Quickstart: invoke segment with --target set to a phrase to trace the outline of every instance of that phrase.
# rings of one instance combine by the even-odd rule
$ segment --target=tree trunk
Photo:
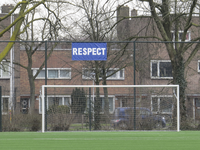
[[[100,122],[101,118],[100,114],[101,110],[102,106],[101,108],[100,92],[98,86],[96,89],[96,98],[94,102],[94,130],[99,130],[101,129],[101,125]],[[95,61],[95,84],[98,85],[99,85],[99,65],[97,61]]]
[[[35,85],[34,81],[33,76],[31,76],[33,77],[29,76],[29,80],[30,90],[30,103],[29,114],[34,114],[35,112]]]
[[[104,94],[104,105],[105,103],[104,110],[104,115],[106,118],[105,117],[106,122],[109,121],[109,102],[108,95],[108,91],[107,87],[105,87],[103,88]],[[106,78],[103,78],[103,85],[107,85],[106,80]]]
[[[107,87],[105,87],[103,88],[104,94],[104,115],[106,118],[105,117],[106,123],[109,119],[109,102],[108,95],[108,91]],[[105,63],[104,62],[102,69],[102,74],[103,72],[102,77],[102,83],[103,85],[107,85],[106,79],[107,79],[106,71],[105,67]]]
[[[31,51],[27,51],[29,50],[25,51],[27,52],[28,61],[28,65],[27,69],[29,81],[30,89],[30,103],[29,114],[34,114],[35,112],[35,86],[33,74],[31,67],[32,69],[32,56]]]
[[[179,86],[179,91],[180,95],[179,93],[180,105],[180,122],[181,128],[185,128],[183,127],[185,126],[187,122],[186,118],[187,120],[187,115],[186,111],[185,100],[186,97],[185,96],[186,93],[185,92],[187,85],[187,83],[185,79],[184,73],[185,69],[183,61],[183,57],[179,55],[180,56],[176,56],[174,61],[172,61],[172,65],[173,79],[173,84],[178,84]],[[174,112],[176,115],[177,110],[176,107],[174,107]],[[176,120],[176,116],[174,116],[174,120]]]
[[[101,108],[101,103],[99,93],[99,87],[97,87],[96,90],[96,98],[94,104],[94,130],[100,130],[101,128],[100,120],[101,118],[100,114],[101,110],[102,106]],[[96,85],[99,85],[99,82],[96,82]]]

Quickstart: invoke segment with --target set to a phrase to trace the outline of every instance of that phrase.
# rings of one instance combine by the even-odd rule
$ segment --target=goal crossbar
[[[45,88],[64,88],[62,87],[71,88],[85,88],[89,87],[93,88],[97,87],[101,88],[108,87],[108,88],[110,87],[114,87],[118,88],[122,87],[123,88],[127,87],[128,89],[128,87],[135,88],[152,88],[150,87],[154,88],[161,87],[176,88],[177,92],[176,95],[174,92],[174,94],[177,99],[177,130],[179,133],[180,129],[180,114],[179,116],[180,112],[179,99],[179,85],[42,85],[41,90],[42,106],[42,132],[45,132]]]

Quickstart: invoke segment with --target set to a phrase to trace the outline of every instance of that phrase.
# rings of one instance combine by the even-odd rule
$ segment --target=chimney
[[[1,12],[4,13],[8,13],[15,7],[11,4],[8,4],[6,5],[4,4],[1,8]]]
[[[131,12],[131,15],[132,17],[137,16],[137,10],[133,9]]]
[[[117,24],[117,35],[119,40],[124,40],[128,38],[130,34],[129,13],[129,7],[127,6],[118,6],[117,17],[117,21],[121,21]]]
[[[127,6],[118,6],[117,16],[118,20],[122,19],[124,17],[129,17],[129,7]]]

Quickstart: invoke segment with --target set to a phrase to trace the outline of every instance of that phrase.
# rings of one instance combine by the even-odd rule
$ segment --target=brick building
[[[91,76],[91,72],[86,67],[87,64],[83,61],[72,61],[71,54],[71,43],[67,44],[64,44],[65,46],[61,43],[58,47],[54,48],[54,50],[47,62],[47,85],[94,85],[93,80]],[[121,70],[114,74],[114,75],[107,79],[107,85],[116,85],[133,84],[133,77],[132,79],[133,74],[132,67],[130,67]],[[73,88],[68,91],[65,89],[60,89],[59,91],[53,90],[48,91],[48,104],[46,105],[51,105],[55,99],[59,99],[60,103],[65,104],[70,104],[70,98]],[[40,114],[41,112],[40,87],[45,84],[45,70],[43,69],[39,74],[35,80],[36,99],[35,108]],[[26,98],[28,103],[30,93],[30,89],[27,72],[26,70],[21,68],[20,71],[20,84],[23,85],[20,89],[21,93],[21,99]],[[44,60],[44,47],[41,47],[33,56],[33,64],[32,68],[34,75]],[[114,112],[114,108],[120,106],[120,104],[115,102],[116,98],[115,94],[121,94],[120,89],[113,89],[109,94],[110,112],[112,113]],[[21,46],[20,53],[20,60],[21,64],[27,64],[27,58],[25,49]],[[111,66],[110,71],[111,72],[114,70],[120,68],[112,67]],[[100,97],[103,97],[103,92],[104,91],[100,90]],[[104,101],[102,98],[102,108]],[[102,84],[102,82],[99,83]]]
[[[18,107],[17,106],[17,99],[19,99],[19,93],[20,87],[19,80],[20,78],[19,67],[14,65],[12,62],[17,61],[19,61],[19,55],[20,57],[19,50],[19,44],[15,44],[15,45],[11,50],[10,52],[2,62],[1,61],[0,85],[2,88],[2,110],[5,115],[8,111],[9,110],[15,110],[14,108]],[[0,31],[2,31],[12,23],[17,16],[17,14],[13,14],[0,22]],[[4,41],[8,41],[12,35],[12,30],[13,32],[14,27],[0,37],[1,39],[0,46],[1,44],[1,51],[6,47],[7,43],[7,42]],[[14,7],[11,5],[3,5],[1,8],[0,18],[8,14]]]
[[[128,18],[120,22],[117,28],[118,37],[124,39],[128,38],[133,37],[133,39],[137,39],[136,50],[137,60],[138,64],[137,65],[138,69],[137,74],[137,84],[164,84],[170,84],[173,78],[172,73],[171,61],[170,60],[164,43],[155,43],[149,41],[156,41],[155,38],[135,38],[138,37],[161,37],[153,18],[149,16],[141,17],[138,15],[136,10],[132,10],[127,6],[123,6],[118,12],[118,20],[124,17]],[[200,118],[200,90],[199,92],[200,84],[200,76],[199,72],[200,62],[200,53],[198,52],[185,70],[185,75],[187,83],[186,94],[186,102],[187,112],[189,117],[195,120]],[[193,39],[199,37],[200,33],[199,28],[192,26],[187,33],[185,41],[189,43]],[[154,110],[153,105],[160,107],[158,103],[161,103],[162,97],[157,97],[157,99],[152,97],[151,104],[151,110]],[[183,34],[185,20],[183,18],[178,30],[179,34],[179,40],[180,42]],[[199,16],[192,16],[192,22],[199,25]],[[172,25],[171,37],[172,35],[172,41],[174,41],[174,30]],[[185,56],[185,60],[190,52],[190,49]],[[160,108],[157,108],[156,111],[159,111]]]
[[[170,60],[163,43],[137,43],[136,48],[136,84],[141,85],[168,84],[172,81],[171,66]],[[63,46],[62,44],[56,47],[47,62],[47,85],[93,85],[93,80],[89,77],[88,79],[88,72],[84,71],[86,67],[83,61],[71,61],[71,47],[68,43]],[[3,91],[3,110],[5,113],[12,107],[15,112],[20,112],[27,113],[30,106],[30,88],[27,70],[21,67],[16,65],[7,68],[15,68],[7,71],[1,71],[1,84]],[[187,97],[188,115],[195,119],[200,117],[200,94],[199,90],[200,74],[199,76],[200,68],[200,55],[198,54],[192,61],[186,71],[186,76],[188,84],[187,91]],[[127,19],[123,20],[117,27],[117,32],[120,40],[136,35],[159,35],[155,25],[151,18],[138,18]],[[116,107],[125,107],[130,106],[130,101],[134,96],[119,89],[113,90],[108,94],[109,100],[110,113],[113,113]],[[133,66],[131,65],[117,72],[107,80],[107,85],[133,85]],[[70,96],[72,91],[52,91],[54,90],[48,92],[48,105],[68,105],[70,102]],[[146,93],[141,96],[137,95],[137,101],[143,101],[143,103],[148,100],[143,107],[148,107],[155,113],[164,113],[164,112],[158,104],[162,103],[163,95],[157,96],[151,96]],[[23,43],[16,44],[11,52],[6,59],[11,61],[18,62],[23,65],[28,65],[28,60]],[[35,80],[35,108],[38,113],[42,113],[41,112],[40,87],[45,84],[45,77],[44,70],[42,70]],[[44,51],[44,45],[37,50],[33,56],[32,69],[34,75],[44,61],[45,49]],[[129,7],[122,7],[118,12],[118,19],[129,16]],[[1,22],[1,30],[10,24],[14,15],[3,22]],[[197,36],[197,32],[195,29],[188,32],[187,38],[188,42],[192,37]],[[11,5],[2,5],[2,16],[9,12]],[[7,32],[1,39],[1,41],[8,40],[12,32]],[[172,113],[172,104],[165,107],[165,113]],[[110,72],[115,69],[119,69],[119,63],[110,67]],[[132,9],[131,13],[132,17],[137,16],[137,11]],[[1,48],[5,47],[6,42],[1,42]],[[141,39],[138,41],[147,41],[146,39]],[[104,103],[104,101],[102,97],[102,108]],[[131,43],[127,48],[132,48]],[[100,96],[103,96],[103,91],[101,91]],[[132,55],[128,58],[132,61]],[[148,28],[145,27],[148,23]],[[148,41],[153,41],[151,38]],[[169,102],[171,97],[169,96]]]

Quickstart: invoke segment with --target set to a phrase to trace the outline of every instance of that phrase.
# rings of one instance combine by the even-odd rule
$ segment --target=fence
[[[40,89],[42,85],[96,85],[100,84],[107,85],[164,85],[171,84],[173,79],[171,62],[166,47],[166,43],[173,43],[171,42],[145,42],[141,41],[125,42],[107,42],[107,61],[72,61],[71,46],[72,42],[66,41],[16,41],[10,52],[1,63],[1,70],[0,74],[2,90],[2,119],[3,131],[9,131],[13,130],[18,131],[37,130],[41,130],[41,113]],[[197,53],[189,64],[185,69],[185,76],[187,83],[186,93],[185,94],[186,98],[185,105],[187,109],[188,122],[191,123],[184,129],[198,129],[200,117],[200,106],[199,79],[198,81],[200,68],[199,53]],[[47,93],[46,97],[51,99],[52,103],[49,105],[66,105],[64,98],[70,100],[72,91],[71,90],[64,93],[58,93],[62,91],[55,91],[51,93]],[[116,92],[111,95],[114,99],[113,111],[108,114],[113,116],[115,108],[129,107],[128,98],[122,98],[118,100],[117,96],[119,96]],[[151,111],[156,107],[153,112],[158,114],[162,113],[160,107],[160,103],[163,98],[159,97],[151,96],[149,103],[147,108]],[[81,127],[77,125],[74,125],[73,130],[82,130],[86,124],[86,114],[78,114],[75,120],[81,123]],[[9,41],[1,41],[0,43],[2,51]],[[191,49],[196,46],[199,42],[185,42],[185,44],[192,44]],[[133,99],[137,99],[136,92],[138,92],[133,90],[133,95]],[[109,128],[100,128],[102,129],[113,130],[110,126],[109,122]],[[188,56],[188,53],[184,58],[184,62]],[[34,116],[30,118],[29,114],[34,114]],[[71,130],[69,127],[64,130]],[[61,104],[59,99],[63,99]],[[92,125],[91,130],[95,129]],[[182,42],[177,42],[175,43],[179,44]],[[52,97],[57,97],[56,100]]]

